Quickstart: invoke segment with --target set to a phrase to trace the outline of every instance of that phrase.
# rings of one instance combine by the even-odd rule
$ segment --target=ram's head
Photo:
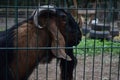
[[[52,39],[51,46],[52,47],[61,47],[58,50],[54,49],[52,49],[52,53],[56,56],[60,58],[65,58],[63,59],[71,60],[71,59],[65,52],[65,46],[70,46],[77,45],[79,42],[81,38],[81,33],[78,25],[73,18],[70,13],[69,13],[62,9],[57,9],[53,6],[50,6],[47,5],[43,6],[39,6],[41,7],[33,12],[35,13],[31,14],[35,17],[33,18],[35,26],[41,29],[47,28],[48,30],[51,34]],[[57,53],[59,54],[56,54]]]

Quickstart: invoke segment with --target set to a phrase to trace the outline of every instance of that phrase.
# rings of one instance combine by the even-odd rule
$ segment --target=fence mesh
[[[26,1],[20,0],[7,0],[3,1],[1,0],[0,3],[0,53],[3,54],[7,53],[15,55],[17,55],[13,62],[17,63],[14,65],[18,72],[13,71],[12,68],[10,70],[12,76],[14,75],[13,79],[9,77],[8,78],[4,78],[2,79],[13,80],[23,80],[19,79],[19,75],[25,76],[23,79],[25,79],[32,80],[120,80],[120,27],[120,5],[119,7],[120,0],[67,0],[63,0],[65,1],[59,0],[24,0]],[[39,47],[39,45],[36,45],[36,47],[28,47],[30,46],[29,42],[30,40],[29,36],[25,37],[26,43],[22,42],[24,43],[20,45],[26,44],[24,45],[27,47],[19,47],[18,42],[20,40],[19,35],[20,29],[19,31],[19,27],[16,32],[16,38],[14,41],[14,45],[15,43],[16,47],[6,47],[2,45],[4,45],[9,46],[9,42],[8,44],[6,44],[2,42],[3,36],[3,32],[7,32],[4,36],[10,34],[12,34],[11,35],[6,37],[11,37],[13,34],[8,32],[8,29],[11,29],[15,23],[18,28],[19,23],[30,18],[32,13],[36,9],[42,8],[41,5],[55,5],[57,9],[64,9],[64,10],[69,12],[74,18],[76,22],[77,22],[82,33],[82,37],[80,43],[76,45],[70,46],[57,47],[57,49],[67,49],[69,54],[69,50],[73,49],[73,53],[74,55],[77,59],[77,65],[74,69],[73,74],[73,79],[72,78],[70,79],[66,77],[68,77],[65,73],[69,73],[67,68],[68,68],[72,67],[68,65],[67,60],[65,63],[64,72],[66,72],[61,74],[65,75],[64,79],[60,78],[61,71],[60,68],[62,60],[57,58],[53,59],[51,63],[47,64],[49,63],[43,64],[39,63],[39,58],[38,56],[34,57],[35,58],[29,56],[31,50],[32,51],[37,50],[47,50],[56,49],[56,47]],[[22,63],[22,59],[24,60],[25,57],[21,58],[20,57],[17,53],[22,50],[26,50],[27,52],[28,53],[22,56],[26,56],[26,64],[20,65]],[[33,72],[30,70],[29,64],[33,64],[28,62],[30,62],[30,60],[32,61],[36,60],[36,62],[33,66],[38,64],[38,66],[35,66]],[[19,73],[21,69],[21,73],[24,66],[26,71],[25,75]],[[2,72],[3,68],[2,65],[4,65],[2,62],[8,61],[6,60],[0,62],[1,72]],[[44,60],[48,62],[49,58],[49,51],[47,51],[48,54]],[[37,44],[39,43],[39,37],[35,37],[37,38],[35,39]],[[12,39],[6,38],[6,43],[10,41],[12,41]],[[8,64],[4,66],[6,70],[3,70],[7,72],[7,66],[8,68],[9,64]],[[9,56],[3,57],[3,55],[0,55],[1,61],[2,58],[9,59],[5,57]],[[39,32],[40,31],[36,30],[37,36],[39,36]],[[36,54],[38,55],[41,54],[37,51],[36,51]],[[7,52],[10,50],[14,50],[14,52]],[[5,77],[10,76],[8,72]],[[0,77],[2,75],[5,73],[3,71],[3,74],[0,73]],[[49,42],[49,39],[45,41]],[[29,71],[33,73],[31,75]],[[19,59],[19,57],[21,61],[20,63]],[[12,63],[11,61],[10,65],[10,67]],[[75,34],[78,36],[80,35]],[[29,27],[29,25],[26,26]],[[66,38],[69,39],[69,37]],[[76,61],[73,62],[76,63]],[[27,34],[30,32],[26,33]],[[58,37],[58,32],[57,35]],[[65,34],[68,35],[70,34]],[[57,45],[59,44],[58,42]]]

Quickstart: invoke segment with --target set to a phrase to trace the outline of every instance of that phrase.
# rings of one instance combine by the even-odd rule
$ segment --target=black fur
[[[78,26],[77,22],[75,22],[75,21],[71,14],[62,9],[58,9],[58,12],[61,16],[62,14],[62,12],[66,14],[67,16],[68,22],[66,28],[66,33],[67,35],[71,35],[71,39],[72,38],[72,34],[74,38],[69,42],[66,36],[66,39],[65,37],[66,47],[71,47],[77,45],[81,40],[82,34],[79,28],[79,24]],[[66,49],[66,53],[72,58],[72,61],[68,61],[63,59],[61,59],[60,66],[61,72],[60,76],[61,80],[73,80],[73,71],[77,64],[77,59],[74,55],[73,53],[73,49]]]

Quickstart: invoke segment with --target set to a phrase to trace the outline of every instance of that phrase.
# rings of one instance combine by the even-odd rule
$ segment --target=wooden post
[[[76,10],[74,10],[74,11],[76,15],[74,17],[78,16],[77,17],[78,19],[77,20],[79,24],[80,27],[82,27],[82,22],[81,15],[77,13],[79,12]],[[78,0],[73,0],[74,7],[77,9],[78,8],[77,1]]]
[[[74,5],[77,9],[77,1],[75,0],[73,0]]]

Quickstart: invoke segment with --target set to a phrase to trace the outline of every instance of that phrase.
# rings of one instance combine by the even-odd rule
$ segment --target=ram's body
[[[77,44],[81,38],[81,32],[79,31],[79,27],[72,17],[63,10],[56,10],[55,14],[52,10],[50,11],[45,10],[45,13],[44,10],[42,15],[41,13],[38,17],[38,24],[42,26],[43,28],[40,29],[36,24],[34,20],[34,13],[33,16],[29,19],[24,21],[16,25],[5,31],[1,32],[0,33],[0,80],[7,80],[5,79],[12,80],[26,80],[32,72],[36,65],[37,67],[38,63],[45,63],[43,62],[49,63],[52,59],[56,57],[61,58],[61,79],[63,80],[66,78],[63,76],[67,74],[68,79],[66,80],[72,80],[72,76],[69,77],[69,73],[67,73],[63,72],[66,71],[64,67],[65,61],[71,60],[73,60],[68,62],[70,62],[70,64],[74,65],[74,59],[76,59],[73,55],[71,50],[70,49],[71,52],[65,51],[65,49],[57,49],[59,50],[51,49],[49,48],[52,47],[63,47],[68,46],[70,47]],[[58,12],[60,12],[65,15],[63,16],[68,16],[70,23],[69,21],[67,26],[66,28],[66,24],[67,20],[61,18],[63,18],[60,13],[56,13]],[[71,65],[70,75],[72,74],[73,70],[73,66],[72,67]],[[45,47],[48,47],[49,49],[45,49]],[[62,19],[57,19],[58,17]],[[50,20],[48,22],[45,20]],[[68,57],[65,59],[66,55]],[[72,38],[69,37],[71,36]]]

